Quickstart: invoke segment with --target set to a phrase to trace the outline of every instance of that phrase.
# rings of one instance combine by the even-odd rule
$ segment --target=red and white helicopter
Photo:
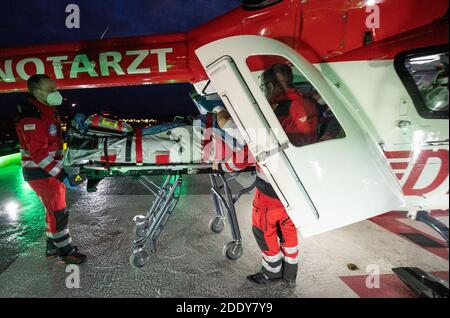
[[[290,215],[302,235],[310,236],[366,219],[391,210],[408,211],[412,217],[422,218],[448,237],[448,231],[421,212],[436,209],[448,209],[449,182],[448,165],[449,140],[448,103],[448,0],[243,0],[242,6],[190,32],[109,39],[0,49],[0,93],[24,92],[28,76],[37,73],[46,73],[56,78],[59,88],[70,89],[191,82],[200,95],[217,93],[223,101],[261,167],[265,170]],[[279,124],[260,88],[259,73],[279,59],[292,64],[298,84],[310,84],[318,91],[345,131],[345,137],[301,147],[292,146]],[[271,128],[281,128],[263,148],[251,133],[251,128]]]

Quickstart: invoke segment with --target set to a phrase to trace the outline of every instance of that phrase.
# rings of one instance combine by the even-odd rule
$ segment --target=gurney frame
[[[85,165],[80,168],[80,175],[88,179],[88,191],[95,191],[97,184],[105,177],[136,177],[144,187],[150,191],[155,197],[150,208],[145,215],[136,215],[133,220],[135,227],[135,235],[132,244],[130,260],[131,265],[135,267],[142,267],[150,261],[152,253],[156,253],[156,243],[158,238],[180,199],[180,192],[183,181],[183,175],[204,174],[209,174],[210,189],[216,214],[209,223],[210,230],[215,233],[221,233],[225,226],[225,221],[229,224],[233,240],[224,246],[223,253],[229,260],[238,260],[243,254],[242,238],[236,213],[235,204],[243,194],[247,193],[255,187],[255,181],[248,187],[242,189],[236,194],[232,193],[229,182],[237,178],[241,172],[251,171],[254,175],[254,167],[237,173],[225,175],[211,169],[211,165],[205,164],[185,165],[147,166],[125,165],[117,167],[112,166],[108,167],[97,165]],[[149,177],[155,175],[165,175],[164,180],[160,186]]]

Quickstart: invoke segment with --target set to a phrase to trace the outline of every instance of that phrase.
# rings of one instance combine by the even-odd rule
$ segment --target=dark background
[[[72,0],[68,1],[42,0],[7,0],[1,2],[2,19],[0,21],[0,47],[11,47],[38,44],[57,43],[84,40],[99,39],[109,25],[109,30],[104,38],[157,34],[188,31],[241,5],[241,0],[131,0]],[[162,85],[73,90],[63,90],[62,94],[67,100],[60,110],[63,115],[72,115],[75,111],[90,114],[97,112],[107,111],[120,117],[133,118],[152,118],[163,121],[169,120],[176,115],[197,114],[196,108],[187,94],[194,89],[191,84],[168,84]],[[14,93],[12,94],[0,94],[0,140],[9,137],[17,103],[26,97],[25,93]],[[80,6],[80,29],[66,29],[65,20],[68,15],[65,11],[66,6],[73,3]],[[78,106],[74,108],[70,107],[74,102]]]

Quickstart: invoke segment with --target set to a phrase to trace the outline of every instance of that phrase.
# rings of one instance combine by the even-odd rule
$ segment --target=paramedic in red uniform
[[[268,284],[283,280],[291,287],[295,286],[298,268],[298,238],[296,228],[286,211],[273,188],[258,165],[257,168],[256,190],[253,203],[252,220],[252,230],[263,255],[261,271],[246,278],[252,282],[261,285]],[[317,128],[318,116],[315,106],[294,88],[292,70],[287,64],[276,64],[265,71],[262,76],[264,92],[283,128],[294,146],[300,146],[317,142]],[[219,165],[214,163],[213,168],[226,172],[235,172],[246,168],[249,164],[248,148],[244,148],[246,153],[232,156],[228,161]]]
[[[61,163],[63,152],[63,140],[61,136],[60,125],[58,120],[56,107],[62,104],[63,98],[56,88],[55,82],[46,75],[34,75],[28,79],[28,89],[31,95],[23,102],[18,105],[18,115],[16,123],[16,130],[19,138],[22,161],[22,170],[24,178],[40,199],[45,208],[47,229],[47,239],[46,256],[50,258],[57,257],[60,263],[79,264],[86,261],[86,256],[78,252],[77,248],[73,246],[68,227],[68,212],[66,206],[66,188],[74,189]]]

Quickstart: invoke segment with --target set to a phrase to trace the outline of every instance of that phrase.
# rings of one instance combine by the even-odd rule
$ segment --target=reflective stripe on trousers
[[[298,267],[298,241],[297,230],[279,200],[262,195],[257,189],[253,203],[252,222],[252,230],[259,247],[263,255],[262,266],[261,270],[270,278],[282,278],[292,281],[296,279]]]
[[[61,254],[65,254],[73,248],[71,244],[72,240],[68,228],[69,213],[66,208],[66,201],[65,197],[66,189],[63,183],[55,178],[45,178],[36,180],[28,181],[29,185],[36,193],[40,199],[45,209],[47,228],[47,237],[52,240],[54,244],[58,249]]]

